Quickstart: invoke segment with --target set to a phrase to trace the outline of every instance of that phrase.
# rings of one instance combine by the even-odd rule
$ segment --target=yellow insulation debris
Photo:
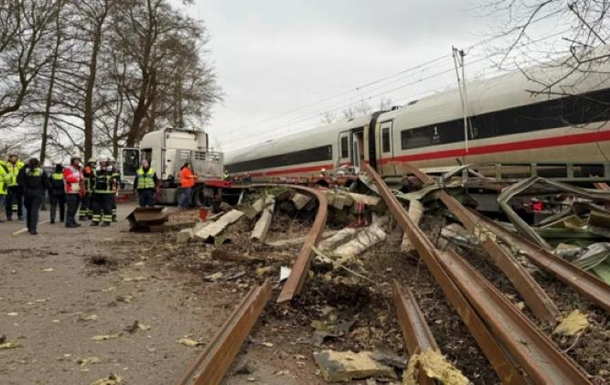
[[[450,385],[465,385],[469,384],[469,380],[457,369],[447,361],[445,357],[440,352],[433,350],[427,350],[425,352],[411,356],[409,360],[408,366],[403,378],[403,385],[415,385],[419,384],[418,378],[419,376],[419,371],[423,369],[428,377],[437,380],[443,384]]]
[[[575,310],[568,315],[568,316],[564,318],[554,331],[555,334],[561,334],[567,336],[572,336],[586,329],[589,324],[586,315],[582,313],[578,310]]]

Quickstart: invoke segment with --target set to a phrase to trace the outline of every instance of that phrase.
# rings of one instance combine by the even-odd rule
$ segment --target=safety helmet
[[[89,164],[90,163],[96,163],[96,162],[95,158],[91,157],[91,159],[90,157],[87,163]]]
[[[76,160],[82,161],[80,160],[82,160],[80,155],[76,154],[75,154],[73,155],[72,155],[70,159],[70,163],[72,163]]]

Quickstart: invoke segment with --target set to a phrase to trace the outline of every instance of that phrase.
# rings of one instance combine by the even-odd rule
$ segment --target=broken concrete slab
[[[387,235],[383,229],[376,224],[374,224],[359,232],[356,238],[337,248],[333,253],[336,256],[340,258],[339,262],[342,263],[347,261],[361,254],[365,251],[387,239]]]
[[[250,239],[255,241],[264,242],[266,240],[272,219],[273,215],[271,210],[265,209],[262,214],[260,218],[255,225],[251,235]]]
[[[378,377],[396,379],[396,375],[393,369],[385,365],[379,363],[372,358],[372,352],[364,351],[359,353],[355,353],[351,351],[343,352],[328,350],[314,353],[314,358],[324,379],[329,382],[345,382],[372,377]]]
[[[331,237],[319,243],[319,249],[323,251],[330,250],[337,248],[338,246],[348,242],[357,236],[361,229],[353,228],[344,228],[337,233]]]
[[[194,229],[192,228],[186,228],[188,229],[184,229],[177,233],[177,243],[185,243],[189,241],[194,238],[195,234]]]
[[[244,212],[246,216],[249,220],[252,220],[261,213],[265,206],[266,197],[264,197],[257,200],[251,205],[245,209],[244,208]]]
[[[221,233],[225,228],[234,223],[241,218],[245,214],[241,211],[235,210],[231,210],[218,219],[216,222],[211,223],[195,233],[195,237],[200,240],[205,241],[215,237]]]
[[[368,195],[349,192],[344,193],[348,195],[354,200],[354,204],[361,203],[362,203],[368,206],[376,206],[380,205],[382,199],[378,196]]]
[[[346,194],[338,193],[334,195],[331,206],[338,210],[342,210],[346,207],[350,207],[353,203],[353,198]]]
[[[408,214],[409,218],[413,221],[414,224],[418,225],[421,220],[423,216],[424,211],[424,207],[422,203],[418,200],[411,200],[409,204]],[[406,252],[410,252],[414,249],[406,234],[403,234],[403,240],[401,246],[401,251]]]
[[[312,199],[312,197],[307,195],[296,192],[292,197],[291,200],[295,206],[296,210],[302,210]]]
[[[293,238],[290,239],[280,240],[270,242],[265,242],[268,246],[276,248],[285,248],[296,247],[301,245],[306,241],[306,236],[301,237]],[[331,237],[340,232],[336,230],[330,230],[323,233],[321,238],[324,239]]]

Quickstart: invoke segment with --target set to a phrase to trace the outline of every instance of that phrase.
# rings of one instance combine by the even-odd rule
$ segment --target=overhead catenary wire
[[[318,110],[314,113],[297,116],[290,121],[263,131],[258,132],[243,139],[232,141],[232,145],[247,141],[251,142],[252,138],[257,138],[314,119],[319,120],[324,113],[330,113],[342,110],[358,104],[369,101],[384,95],[390,94],[418,83],[438,77],[455,70],[453,66],[452,67],[435,73],[431,75],[403,84],[373,95],[367,95],[370,93],[377,90],[383,89],[395,83],[395,81],[387,84],[375,87],[366,91],[359,95],[355,95]],[[422,74],[437,67],[425,68],[426,65],[439,64],[444,60],[451,58],[451,55],[444,55],[421,64],[365,84],[349,91],[326,98],[292,110],[291,111],[303,110],[306,106],[310,106],[335,99],[340,95],[347,95],[357,89],[361,90],[370,86],[380,84],[388,80],[396,77],[419,69]],[[531,40],[519,46],[524,47],[561,34],[568,30],[563,30],[537,39]],[[473,61],[469,61],[469,65],[475,64],[501,54],[499,50]],[[318,120],[315,124],[304,126],[298,130],[290,130],[284,134],[293,134],[320,125]],[[471,50],[477,45],[483,42],[487,43],[500,37],[493,37],[471,45],[465,49]],[[226,131],[219,137],[225,137],[241,130]],[[499,72],[505,71],[495,66],[491,66],[484,69],[493,68]],[[413,96],[407,96],[398,100],[406,100]],[[417,95],[433,92],[434,90],[430,90]],[[436,87],[435,90],[446,88],[446,87]],[[277,116],[284,115],[289,113],[275,115]]]

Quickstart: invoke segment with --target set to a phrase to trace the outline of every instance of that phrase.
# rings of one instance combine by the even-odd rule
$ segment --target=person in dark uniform
[[[92,198],[93,208],[93,216],[91,226],[109,226],[112,221],[112,207],[116,190],[115,186],[116,180],[113,176],[112,167],[108,165],[108,161],[101,161],[95,171],[95,175]]]
[[[65,213],[66,195],[64,182],[63,167],[61,164],[55,164],[55,172],[51,175],[50,180],[51,189],[49,190],[50,204],[50,223],[54,225],[56,217],[56,209],[59,208],[59,219],[63,224],[65,217]]]
[[[115,194],[113,195],[112,210],[112,222],[117,222],[117,206],[116,201],[119,193],[120,187],[121,177],[121,173],[117,165],[115,160],[112,158],[108,158],[108,164],[112,169],[112,175],[115,182]]]
[[[85,190],[82,196],[79,213],[79,220],[87,220],[92,218],[92,204],[91,200],[94,181],[94,177],[96,165],[96,159],[90,158],[85,166],[81,170],[83,175],[84,183],[84,188]]]
[[[28,163],[28,165],[20,170],[18,177],[18,184],[22,187],[24,194],[24,201],[27,212],[27,227],[30,234],[37,235],[37,226],[40,208],[45,195],[45,191],[51,187],[47,174],[40,166],[38,159],[32,158]]]

